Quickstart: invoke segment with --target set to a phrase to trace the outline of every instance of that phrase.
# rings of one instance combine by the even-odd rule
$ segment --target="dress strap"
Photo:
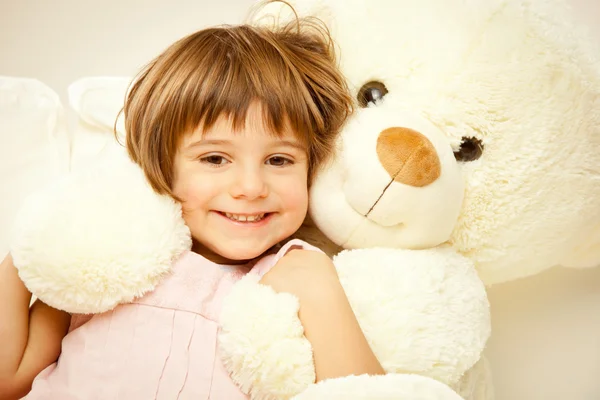
[[[265,274],[284,256],[290,251],[296,249],[310,250],[313,251],[322,252],[322,250],[303,241],[299,239],[293,239],[289,241],[278,250],[277,253],[269,255],[260,260],[252,269],[250,273],[259,275],[261,277]]]

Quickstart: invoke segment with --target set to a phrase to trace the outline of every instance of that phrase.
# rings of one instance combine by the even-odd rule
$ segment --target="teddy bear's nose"
[[[377,152],[379,160],[382,165],[394,181],[415,187],[424,187],[434,182],[441,175],[441,166],[439,158],[433,144],[422,134],[412,129],[399,127],[393,127],[383,130],[380,134],[377,141]]]

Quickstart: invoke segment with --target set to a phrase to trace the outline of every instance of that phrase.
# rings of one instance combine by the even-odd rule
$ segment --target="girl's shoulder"
[[[285,256],[292,250],[305,250],[312,251],[324,254],[324,252],[319,248],[304,241],[300,239],[292,239],[286,243],[281,246],[275,255],[275,261],[277,261]]]
[[[252,273],[257,274],[261,277],[273,268],[280,260],[286,258],[287,260],[292,253],[295,258],[300,257],[315,258],[315,256],[324,260],[328,260],[329,259],[322,250],[300,239],[293,239],[280,246],[270,254],[265,256],[259,260],[257,262],[252,269]],[[297,252],[291,250],[302,250]]]

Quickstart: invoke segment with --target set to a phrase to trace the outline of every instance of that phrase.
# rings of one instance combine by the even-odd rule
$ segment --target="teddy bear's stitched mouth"
[[[360,222],[355,225],[350,231],[343,241],[338,245],[346,248],[353,248],[353,246],[349,246],[351,241],[354,239],[357,232],[365,228],[365,224],[375,225],[384,232],[387,229],[399,229],[405,226],[405,224],[401,222],[388,225],[383,225],[376,221],[362,214],[357,212],[353,209],[361,218]]]
[[[382,192],[377,199],[370,208],[364,216],[365,218],[369,219],[369,216],[370,214],[374,209],[385,194],[387,190],[391,185],[394,181],[394,179],[391,179],[387,185],[385,187]]]

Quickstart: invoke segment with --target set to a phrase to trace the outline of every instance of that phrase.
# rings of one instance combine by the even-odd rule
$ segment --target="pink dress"
[[[160,283],[155,290],[130,304],[121,305],[108,312],[91,316],[74,316],[68,333],[62,343],[62,352],[59,360],[40,373],[34,381],[32,390],[24,399],[96,400],[148,400],[152,399],[235,400],[248,398],[232,381],[221,363],[217,350],[218,320],[222,302],[235,283],[249,272],[263,275],[291,248],[317,249],[299,240],[292,240],[280,249],[277,254],[265,256],[253,265],[233,266],[218,265],[193,252],[185,253],[174,265],[171,274]]]

